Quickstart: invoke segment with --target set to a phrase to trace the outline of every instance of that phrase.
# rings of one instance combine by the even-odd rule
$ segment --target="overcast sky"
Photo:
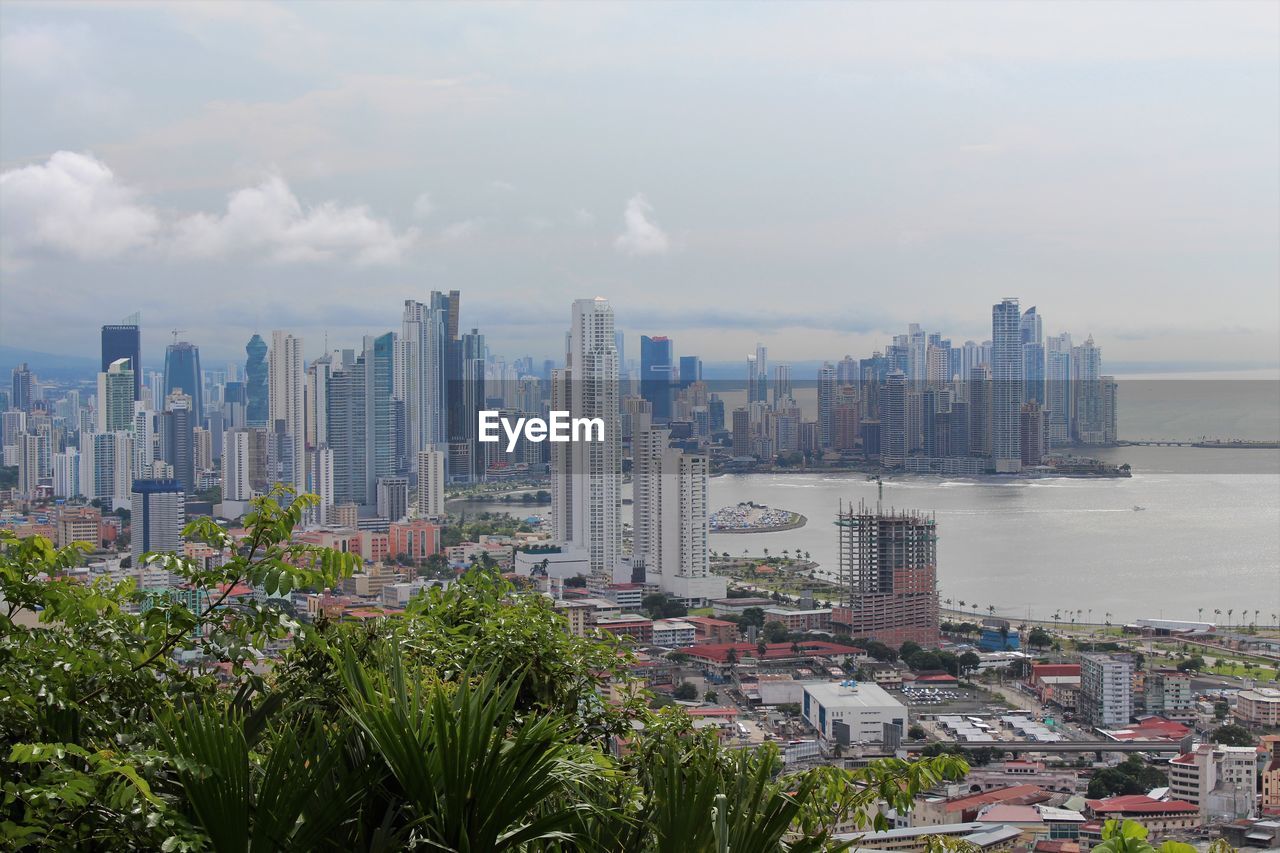
[[[283,327],[305,337],[307,356],[398,326],[402,299],[461,288],[464,326],[479,325],[499,354],[549,356],[560,350],[573,297],[608,296],[627,332],[672,335],[678,353],[737,360],[762,340],[774,361],[866,355],[914,320],[959,340],[990,337],[990,304],[1007,295],[1038,306],[1048,333],[1094,334],[1109,361],[1277,361],[1280,341],[1280,5],[1273,3],[943,3],[539,5],[3,3],[0,21],[0,344],[94,356],[98,325],[142,311],[145,360],[153,362],[174,327],[202,348],[205,364],[240,357],[249,334]]]

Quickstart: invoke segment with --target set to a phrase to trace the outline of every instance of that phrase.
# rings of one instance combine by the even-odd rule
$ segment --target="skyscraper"
[[[247,356],[245,366],[245,418],[247,427],[267,428],[270,416],[268,378],[269,370],[266,359],[268,347],[259,334],[255,333],[246,345],[245,349]]]
[[[1074,396],[1072,386],[1072,343],[1070,333],[1047,338],[1045,377],[1045,398],[1047,446],[1051,448],[1069,443],[1071,439],[1071,427],[1073,420]]]
[[[480,410],[485,407],[485,366],[487,353],[484,336],[475,328],[448,343],[446,363],[446,400],[449,408],[447,422],[449,444],[448,448],[447,471],[449,479],[456,482],[477,482],[483,480],[487,466],[487,457],[479,442],[478,420]]]
[[[934,517],[911,511],[889,512],[860,503],[858,507],[841,508],[837,517],[839,544],[839,583],[842,588],[840,604],[832,612],[832,621],[847,626],[852,636],[869,638],[894,646],[911,641],[926,647],[937,645],[939,638],[939,613],[936,558],[937,530]]]
[[[268,373],[269,377],[269,420],[273,431],[282,432],[285,441],[291,445],[291,453],[283,455],[288,457],[278,474],[280,481],[292,486],[299,493],[305,491],[305,417],[303,407],[303,376],[302,340],[277,329],[272,334],[272,344],[269,355]]]
[[[327,389],[326,429],[328,438],[328,448],[332,455],[333,504],[365,504],[368,497],[365,490],[366,450],[366,394],[365,371],[362,357],[353,364],[334,369],[329,375]]]
[[[136,377],[129,358],[122,357],[112,362],[103,372],[98,374],[98,395],[97,428],[98,432],[113,432],[123,430],[132,430],[133,424],[135,392],[137,388]]]
[[[202,423],[203,411],[202,378],[198,348],[191,343],[176,341],[167,347],[166,353],[163,386],[164,397],[157,402],[157,408],[162,408],[165,404],[165,400],[176,391],[180,392],[190,398],[190,407],[194,424]]]
[[[747,356],[748,374],[747,400],[748,404],[759,402],[763,403],[768,401],[768,370],[767,347],[757,343],[754,355]]]
[[[610,578],[618,563],[621,545],[621,464],[617,353],[615,346],[614,312],[605,298],[576,299],[572,306],[571,327],[567,340],[566,367],[553,378],[552,409],[570,411],[570,417],[600,418],[605,424],[604,440],[552,443],[552,510],[556,539],[587,553],[592,574]]]
[[[701,454],[688,454],[670,446],[670,429],[651,428],[638,433],[634,439],[633,559],[644,568],[645,583],[656,584],[673,597],[697,604],[725,595],[726,579],[711,574],[709,563],[708,530],[708,458]]]
[[[23,362],[12,371],[12,393],[10,399],[10,408],[24,412],[29,412],[34,401],[35,385],[35,378],[27,363]]]
[[[130,368],[133,372],[133,381],[132,398],[136,401],[141,400],[141,381],[142,365],[140,355],[140,331],[136,314],[119,325],[105,325],[101,327],[101,361],[100,370],[105,373],[112,364],[122,358],[129,359]]]
[[[1102,376],[1102,361],[1101,352],[1090,335],[1083,344],[1072,349],[1072,389],[1074,396],[1074,420],[1073,435],[1075,440],[1083,444],[1100,444],[1105,442],[1106,431],[1104,407],[1105,403]]]
[[[161,415],[162,422],[161,435],[161,459],[173,466],[173,478],[181,483],[187,494],[193,493],[196,487],[194,435],[195,419],[192,400],[189,395],[181,391],[175,391],[168,396],[165,402],[165,410]]]
[[[666,423],[671,420],[672,410],[672,401],[673,345],[671,340],[664,336],[648,336],[642,335],[640,339],[641,357],[640,395],[652,404],[653,419],[655,423]]]
[[[701,359],[696,356],[681,356],[679,360],[679,387],[683,389],[696,382],[702,381],[703,368]]]
[[[457,337],[457,313],[461,297],[456,290],[447,295],[439,292],[432,292],[427,303],[406,300],[402,318],[400,376],[397,383],[403,386],[407,453],[412,456],[422,449],[445,445],[449,441],[448,424],[448,387],[446,371],[449,343]]]
[[[1023,395],[1023,354],[1021,328],[1021,316],[1017,298],[1007,298],[993,306],[992,312],[991,405],[991,446],[995,473],[1016,473],[1021,470],[1020,427],[1020,413]]]
[[[140,565],[142,556],[147,553],[157,553],[170,554],[179,552],[182,547],[182,531],[185,521],[185,511],[183,485],[175,480],[135,479],[132,484],[131,497],[131,546],[132,562],[135,567]]]
[[[836,369],[830,362],[824,362],[819,369],[818,374],[817,394],[818,408],[818,437],[819,447],[824,450],[832,448],[834,444],[834,424],[833,420],[836,392]]]
[[[443,451],[433,449],[420,451],[417,456],[417,514],[419,518],[438,518],[444,516],[445,455]]]
[[[908,454],[908,377],[903,371],[895,371],[889,375],[884,384],[880,399],[881,422],[880,427],[880,453],[882,466],[889,468],[902,466],[905,462]]]
[[[1045,406],[1045,373],[1046,367],[1042,320],[1034,305],[1023,314],[1020,325],[1023,353],[1023,402],[1037,402],[1042,410]]]

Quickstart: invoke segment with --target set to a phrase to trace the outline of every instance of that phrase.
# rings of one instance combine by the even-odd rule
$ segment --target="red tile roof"
[[[947,812],[963,811],[997,803],[1018,804],[1031,804],[1045,801],[1051,798],[1050,794],[1036,785],[1024,784],[983,792],[976,793],[948,800],[944,806]]]
[[[1191,803],[1175,800],[1163,801],[1155,800],[1144,795],[1124,795],[1098,800],[1085,800],[1090,810],[1097,814],[1161,814],[1198,813],[1198,807]]]
[[[1033,664],[1032,669],[1032,678],[1041,677],[1069,677],[1081,675],[1081,666],[1078,664]]]
[[[677,650],[691,657],[701,658],[720,663],[727,663],[729,650],[735,649],[738,659],[761,657],[757,645],[748,643],[722,643],[718,644],[704,644],[682,648]],[[820,641],[802,641],[798,643],[802,655],[831,655],[860,654],[862,649]],[[786,642],[765,645],[764,659],[777,659],[793,657],[797,655],[792,649],[793,643]]]

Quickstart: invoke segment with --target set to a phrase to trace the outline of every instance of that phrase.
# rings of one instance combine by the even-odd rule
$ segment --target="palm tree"
[[[949,610],[953,602],[951,598],[948,598],[944,600],[944,602],[947,606]]]
[[[1203,607],[1199,607],[1197,608],[1198,620],[1196,621],[1202,621],[1202,616],[1204,608]]]
[[[959,600],[958,605],[961,611],[963,611],[967,603],[963,600]]]
[[[1227,626],[1229,631],[1232,624],[1232,617],[1234,612],[1234,608],[1227,608],[1228,621]]]
[[[994,617],[997,608],[993,605],[989,605],[987,609],[989,614]]]

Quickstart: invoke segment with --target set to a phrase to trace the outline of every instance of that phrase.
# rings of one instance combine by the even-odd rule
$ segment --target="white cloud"
[[[435,204],[429,193],[424,192],[418,195],[414,201],[412,209],[413,216],[418,219],[424,219],[430,217],[437,209]]]
[[[277,262],[309,262],[345,259],[360,264],[396,263],[417,238],[416,228],[398,234],[389,222],[374,217],[366,205],[342,206],[331,200],[306,209],[280,176],[271,176],[256,186],[235,191],[229,197],[226,213],[218,215],[201,213],[180,220],[175,224],[172,247],[176,254],[197,257],[223,256],[247,252],[261,252]]]
[[[643,194],[637,193],[627,203],[624,215],[625,231],[615,239],[614,245],[617,250],[626,254],[639,256],[664,254],[668,251],[670,244],[669,236],[651,219],[653,209]]]
[[[154,243],[162,225],[154,208],[138,200],[138,192],[122,183],[107,165],[90,155],[59,150],[44,165],[31,165],[0,173],[0,233],[4,233],[3,258],[6,266],[16,265],[41,252],[67,253],[86,260],[108,259]]]
[[[90,155],[63,151],[55,153],[47,163],[14,169],[0,174],[0,232],[4,233],[3,260],[6,267],[18,266],[42,253],[68,254],[84,260],[99,260],[147,249],[175,258],[223,258],[235,256],[257,256],[283,263],[329,261],[346,261],[360,265],[397,263],[418,238],[417,228],[399,232],[386,220],[375,217],[367,206],[326,201],[310,207],[304,205],[280,176],[270,176],[257,185],[230,193],[225,212],[163,217],[155,206],[141,199],[138,190],[121,182],[106,164]]]
[[[440,239],[445,242],[455,242],[463,240],[473,235],[479,228],[481,224],[481,220],[473,218],[453,223],[442,230],[440,234]]]

